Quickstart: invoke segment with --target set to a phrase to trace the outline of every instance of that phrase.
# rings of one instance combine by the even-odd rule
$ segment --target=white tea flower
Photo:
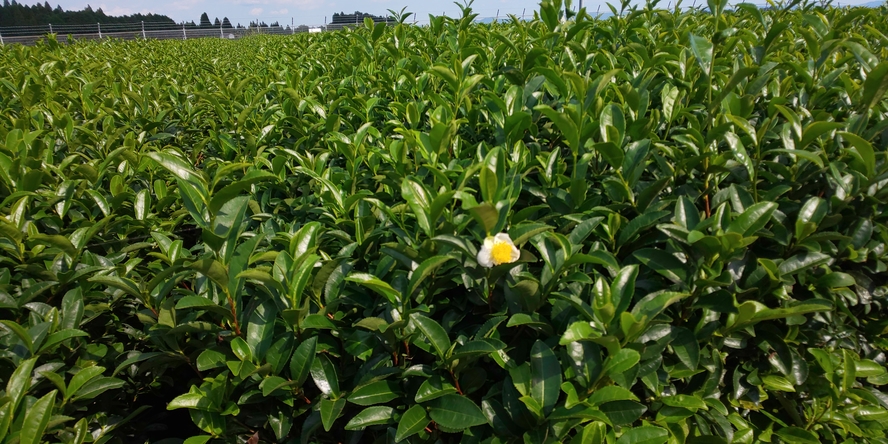
[[[477,262],[484,267],[489,268],[506,263],[511,263],[517,261],[521,254],[507,233],[500,233],[493,236],[489,236],[485,239],[481,249],[477,256]]]

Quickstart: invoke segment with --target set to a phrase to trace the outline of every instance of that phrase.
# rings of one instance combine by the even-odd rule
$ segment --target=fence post
[[[0,46],[4,46],[6,44],[3,41],[2,33],[0,33]]]
[[[497,11],[496,17],[494,22],[496,22],[494,23],[498,22],[499,12],[499,8]]]
[[[221,21],[220,23],[220,38],[222,38],[224,39],[223,25]]]
[[[53,32],[52,24],[48,24],[50,32],[51,35]]]
[[[97,23],[99,39],[102,39],[102,35],[100,23]]]
[[[187,40],[187,36],[185,28],[185,24],[183,23],[182,27],[183,33],[183,40]]]
[[[142,33],[143,39],[146,39],[146,34],[144,25],[144,21],[141,22]]]

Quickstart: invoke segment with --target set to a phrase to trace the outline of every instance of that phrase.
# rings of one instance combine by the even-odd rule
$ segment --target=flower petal
[[[505,242],[513,246],[514,246],[514,244],[510,237],[507,233],[498,233],[495,237],[497,241]]]
[[[489,244],[485,239],[485,242],[481,249],[478,253],[476,259],[479,265],[486,268],[490,268],[493,267],[492,258],[491,256],[492,240]]]
[[[517,261],[520,257],[521,256],[520,252],[517,247],[516,248],[513,244],[511,252],[511,259],[510,263],[513,262]]]

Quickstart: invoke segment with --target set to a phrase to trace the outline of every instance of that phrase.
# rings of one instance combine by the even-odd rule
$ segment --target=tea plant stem
[[[237,317],[236,306],[234,299],[230,296],[228,296],[228,300],[232,317],[233,327],[237,336],[241,336],[241,331]]]
[[[493,285],[490,281],[491,270],[487,268],[485,281],[487,284],[487,299],[489,311],[492,315],[493,311],[494,313],[493,308]]]
[[[813,415],[806,424],[805,427],[806,430],[810,430],[815,424],[819,423],[821,419],[825,414],[829,412],[832,405],[832,400],[828,398],[826,400],[826,406],[816,417]],[[818,404],[815,399],[815,406]]]
[[[452,370],[450,371],[449,372],[451,377],[454,382],[454,387],[456,388],[457,392],[460,396],[464,394],[460,386],[458,378],[456,376]]]

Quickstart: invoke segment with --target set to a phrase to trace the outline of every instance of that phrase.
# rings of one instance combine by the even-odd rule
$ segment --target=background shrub
[[[0,47],[0,313],[0,439],[4,442],[210,442],[576,442],[580,443],[783,442],[886,442],[886,233],[888,72],[887,8],[840,8],[795,2],[766,8],[713,2],[690,11],[621,5],[610,18],[593,19],[584,11],[561,18],[565,4],[545,1],[533,21],[478,25],[468,5],[459,18],[431,17],[427,26],[371,24],[353,31],[237,40],[113,41]],[[505,232],[520,250],[519,260],[485,269],[476,259],[483,240]]]

